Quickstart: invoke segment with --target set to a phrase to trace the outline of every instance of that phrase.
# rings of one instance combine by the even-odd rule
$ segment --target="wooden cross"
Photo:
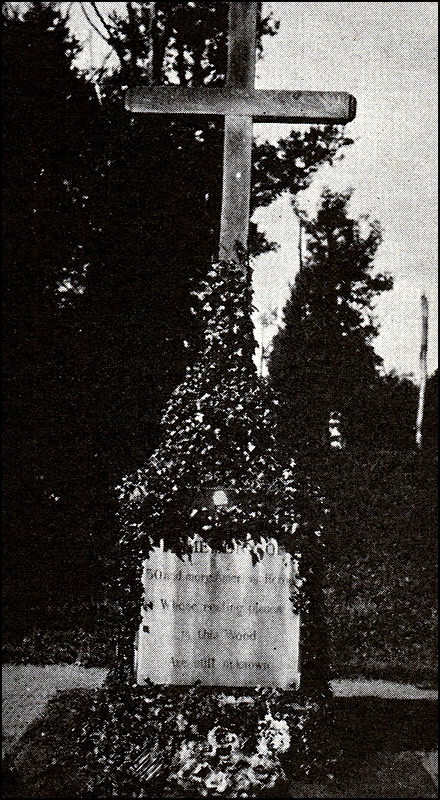
[[[227,75],[225,88],[165,86],[161,87],[141,86],[126,92],[125,108],[134,113],[212,115],[222,115],[225,119],[222,198],[219,258],[240,264],[247,247],[250,206],[252,131],[252,121],[304,123],[346,123],[355,118],[356,100],[346,92],[256,90],[254,86],[255,77],[257,2],[229,2],[229,15]]]

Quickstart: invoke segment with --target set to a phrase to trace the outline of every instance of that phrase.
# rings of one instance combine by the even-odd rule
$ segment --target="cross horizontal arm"
[[[354,119],[356,111],[356,99],[346,92],[295,91],[281,90],[257,90],[226,87],[224,88],[165,86],[161,87],[138,87],[126,93],[125,108],[133,113],[146,113],[239,116],[248,116],[257,122],[324,123],[346,123]]]

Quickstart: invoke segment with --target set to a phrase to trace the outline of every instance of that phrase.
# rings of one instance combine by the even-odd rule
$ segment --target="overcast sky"
[[[428,363],[430,373],[437,367],[437,63],[437,4],[430,2],[275,2],[266,4],[281,22],[278,36],[266,40],[264,60],[257,66],[257,87],[348,91],[357,98],[357,117],[345,130],[356,141],[340,164],[320,170],[309,190],[297,197],[301,205],[311,209],[323,185],[336,188],[355,187],[351,208],[355,214],[370,213],[382,223],[383,241],[375,261],[377,269],[394,275],[395,288],[376,302],[376,314],[381,328],[375,347],[384,360],[385,369],[418,376],[418,358],[420,346],[420,294],[425,290],[430,306],[430,325]],[[255,304],[262,308],[282,308],[298,266],[297,245],[298,234],[289,199],[285,198],[268,209],[260,209],[254,217],[282,247],[277,253],[260,257],[255,266]],[[254,127],[258,136],[279,133],[280,126],[259,125]],[[288,133],[291,126],[282,126],[283,133]]]
[[[351,208],[355,215],[369,213],[380,221],[383,229],[383,241],[375,261],[376,270],[389,272],[394,278],[395,288],[377,300],[376,313],[380,331],[375,347],[384,360],[385,369],[413,375],[417,381],[421,330],[420,297],[423,290],[428,297],[430,310],[428,364],[430,373],[437,367],[437,134],[437,2],[264,2],[264,11],[272,10],[281,23],[278,36],[265,38],[265,56],[257,65],[257,87],[348,91],[357,98],[357,117],[345,130],[356,141],[339,165],[322,168],[307,191],[298,196],[299,204],[312,211],[323,185],[335,188],[355,187]],[[291,207],[291,198],[285,196],[267,209],[258,210],[254,218],[272,239],[282,245],[277,253],[259,257],[254,264],[254,303],[262,311],[278,308],[280,317],[298,266],[298,226]],[[253,129],[258,137],[274,139],[288,134],[293,126],[258,124]],[[101,63],[103,43],[94,33],[84,50],[83,61]],[[74,30],[84,42],[89,34],[78,2],[72,5]],[[107,12],[114,7],[124,8],[126,3],[98,3]],[[266,330],[266,338],[270,339],[277,327]],[[262,333],[256,316],[257,336]]]

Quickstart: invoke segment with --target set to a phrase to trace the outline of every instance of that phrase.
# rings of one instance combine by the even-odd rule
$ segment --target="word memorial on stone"
[[[294,613],[291,599],[298,585],[297,565],[291,556],[281,551],[274,539],[247,545],[232,545],[227,552],[214,552],[200,537],[193,537],[191,557],[179,558],[172,552],[156,547],[144,563],[143,578],[145,597],[137,644],[136,669],[138,684],[148,680],[161,684],[191,685],[199,679],[203,685],[224,686],[271,686],[283,688],[299,684],[299,615]]]

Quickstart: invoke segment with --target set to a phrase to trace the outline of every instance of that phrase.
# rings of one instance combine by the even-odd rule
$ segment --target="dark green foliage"
[[[355,408],[351,418],[356,430],[356,439],[354,446],[365,453],[369,450],[390,451],[409,453],[415,449],[415,427],[418,399],[418,390],[412,380],[392,373],[386,375],[377,374],[375,379],[362,399],[363,403],[355,417]]]
[[[123,88],[146,75],[148,58],[146,5],[133,5],[135,18],[108,17],[110,41],[118,52],[120,65],[111,75],[99,74],[100,104],[93,84],[75,70],[72,60],[79,47],[69,34],[61,14],[50,4],[35,3],[21,18],[5,14],[3,37],[5,184],[4,206],[5,476],[5,514],[6,612],[24,621],[36,603],[61,604],[66,594],[77,600],[94,594],[100,600],[102,583],[109,578],[107,552],[117,538],[115,486],[122,476],[142,464],[158,443],[160,414],[193,354],[183,346],[187,340],[196,350],[203,323],[190,315],[191,289],[205,275],[217,246],[221,190],[222,125],[214,121],[137,120],[123,110]],[[226,51],[226,5],[221,3],[158,3],[156,23],[153,27],[154,81],[167,82],[173,70],[186,83],[220,83],[224,79]],[[271,173],[274,198],[283,188],[307,185],[317,165],[334,158],[349,141],[337,126],[301,133],[297,129],[282,145],[282,159],[273,146],[255,147],[254,207],[269,200]],[[259,19],[259,42],[278,27],[271,18]],[[253,253],[270,247],[263,234],[252,227]],[[297,166],[289,156],[302,148],[305,165]]]
[[[437,547],[436,534],[437,496],[435,464],[415,453],[377,451],[362,458],[359,454],[346,452],[330,454],[320,472],[330,511],[327,521],[327,539],[326,610],[332,644],[332,661],[335,675],[380,677],[404,680],[432,680],[436,673],[437,607]]]
[[[345,156],[343,148],[353,144],[353,140],[346,136],[343,126],[314,126],[307,130],[294,129],[286,139],[280,139],[276,146],[266,141],[255,148],[252,194],[252,209],[269,206],[275,198],[287,191],[294,197],[309,186],[312,177],[319,167],[326,163],[331,164]]]
[[[350,218],[347,207],[352,192],[336,194],[325,189],[315,220],[302,220],[306,241],[306,253],[284,311],[283,324],[275,338],[269,364],[270,380],[282,397],[287,438],[301,448],[306,447],[313,452],[328,447],[328,424],[330,412],[342,413],[344,437],[349,445],[355,443],[359,432],[356,426],[361,412],[373,389],[378,367],[382,361],[374,351],[372,342],[377,330],[371,317],[371,302],[377,293],[392,288],[391,279],[381,275],[372,275],[373,258],[380,242],[380,231],[377,223],[365,219],[361,222]]]
[[[24,627],[23,620],[14,618],[12,611],[4,619],[2,656],[3,662],[41,664],[78,663],[86,667],[98,666],[107,667],[115,656],[117,638],[113,621],[114,610],[109,601],[95,603],[88,597],[82,602],[67,602],[55,606],[45,605],[29,608],[26,620],[28,624]],[[21,614],[21,608],[14,610]]]
[[[115,653],[115,647],[112,635],[113,631],[103,627],[91,633],[82,629],[70,629],[66,627],[62,630],[57,630],[52,626],[47,630],[35,628],[32,636],[26,636],[17,641],[7,640],[2,649],[2,657],[3,663],[46,665],[51,664],[69,664],[76,663],[86,667],[105,667],[113,660]]]
[[[256,750],[259,737],[268,713],[275,726],[279,721],[290,740],[290,748],[273,752],[271,758],[281,778],[284,767],[309,780],[325,773],[331,760],[329,745],[323,725],[326,707],[296,694],[270,689],[248,690],[245,698],[240,690],[229,690],[227,696],[217,690],[209,690],[205,687],[163,687],[151,686],[107,688],[92,691],[80,690],[60,693],[49,703],[45,716],[33,722],[5,762],[7,782],[5,796],[40,797],[66,797],[213,796],[205,786],[202,773],[197,794],[185,790],[191,786],[191,769],[185,777],[180,773],[188,764],[187,758],[182,761],[184,744],[189,750],[208,744],[214,736],[219,745],[206,749],[212,752],[211,763],[206,765],[206,774],[220,772],[228,776],[228,787],[223,796],[247,796],[242,793],[251,790],[253,796],[265,796],[264,787],[272,781],[261,771],[249,769],[249,775],[243,774],[242,792],[231,794],[232,783]],[[145,752],[161,767],[152,782],[145,784],[135,773],[136,760]],[[235,758],[231,742],[239,745],[242,758],[234,772]],[[243,709],[247,719],[243,725]],[[197,772],[195,763],[192,771]]]
[[[119,60],[117,72],[120,78],[120,86],[144,79],[149,73],[154,84],[167,79],[173,70],[180,85],[211,83],[224,79],[226,70],[226,39],[228,8],[224,3],[203,2],[197,1],[189,3],[156,2],[153,15],[147,4],[131,4],[125,16],[120,16],[120,11],[114,10],[107,14],[103,8],[85,11],[91,24],[100,22],[99,29],[115,52]],[[257,34],[257,47],[260,54],[263,50],[262,35],[275,35],[279,25],[271,13],[265,18],[262,13],[262,3],[258,3]]]
[[[99,144],[94,125],[99,105],[93,88],[72,66],[78,47],[62,18],[49,4],[34,4],[22,19],[5,13],[3,23],[3,142],[6,157],[3,162],[3,258],[3,370],[4,470],[5,579],[7,611],[14,608],[25,617],[27,608],[38,600],[50,602],[52,594],[69,585],[68,561],[77,562],[76,588],[80,593],[90,576],[90,542],[80,522],[84,508],[79,499],[88,493],[78,489],[78,473],[86,473],[87,457],[78,438],[78,393],[75,346],[79,326],[72,306],[61,303],[63,283],[69,279],[74,288],[69,294],[75,299],[85,265],[84,246],[91,222],[86,198],[94,181],[92,153]]]
[[[259,382],[252,356],[255,345],[251,322],[251,291],[241,269],[229,262],[213,266],[201,288],[193,313],[207,322],[202,353],[187,370],[185,378],[172,395],[162,421],[162,441],[146,468],[123,480],[122,499],[128,505],[130,522],[127,536],[138,526],[137,537],[156,544],[165,536],[167,545],[179,552],[185,547],[188,533],[198,533],[216,548],[233,538],[249,534],[257,541],[262,536],[274,536],[294,554],[301,534],[291,536],[294,521],[312,530],[319,525],[318,516],[299,499],[293,466],[283,453],[275,438],[275,413],[277,400],[267,388]],[[216,485],[232,488],[234,500],[233,506],[213,511],[207,506],[204,497]]]
[[[438,561],[435,540],[437,503],[435,485],[437,459],[432,442],[436,375],[428,381],[425,423],[425,446],[421,454],[415,453],[415,425],[418,395],[417,387],[408,379],[379,374],[380,359],[374,353],[372,343],[377,330],[370,317],[373,295],[391,286],[388,278],[371,274],[374,254],[381,237],[376,224],[351,220],[346,209],[350,194],[336,195],[325,192],[315,221],[303,220],[307,250],[284,314],[284,325],[275,338],[270,365],[270,379],[283,401],[280,406],[280,428],[284,444],[293,454],[298,447],[302,459],[321,488],[328,511],[326,522],[326,571],[323,579],[334,675],[432,679],[436,669],[436,588],[434,566]],[[343,450],[333,452],[328,439],[328,420],[331,411],[342,411]]]

